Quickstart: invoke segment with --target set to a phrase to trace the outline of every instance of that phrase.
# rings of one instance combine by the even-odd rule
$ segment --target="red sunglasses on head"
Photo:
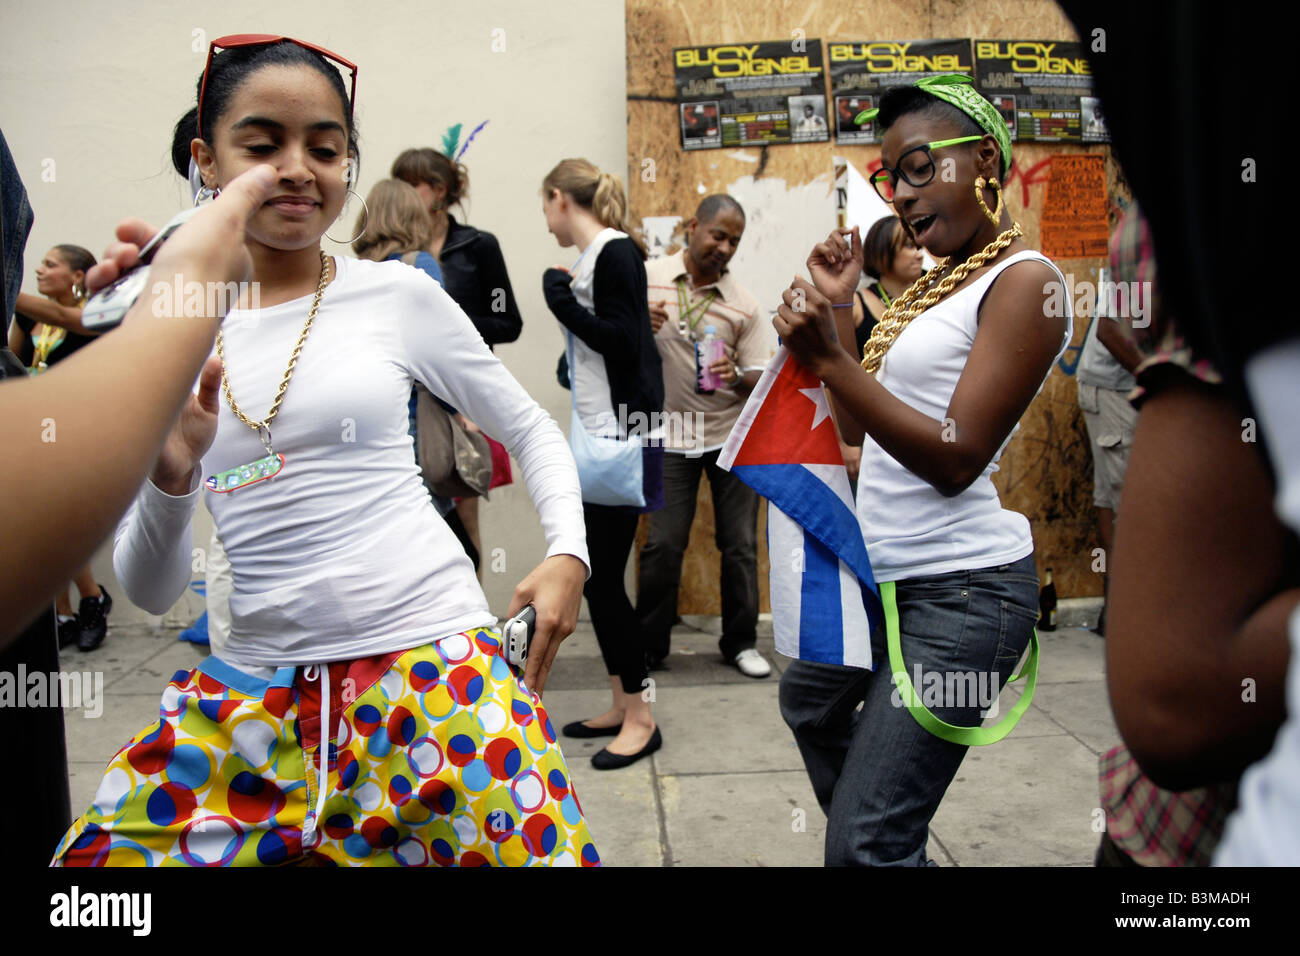
[[[349,123],[351,123],[354,108],[357,71],[356,65],[329,50],[317,45],[285,36],[258,34],[238,34],[217,38],[210,43],[209,49],[199,93],[196,120],[198,134],[202,139],[202,114],[205,91],[215,50],[252,46],[270,45],[282,42],[287,42],[317,53],[338,64],[351,73],[351,87],[349,97]]]

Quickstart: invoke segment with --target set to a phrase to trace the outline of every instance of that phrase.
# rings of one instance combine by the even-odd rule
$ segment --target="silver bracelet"
[[[832,303],[832,309],[843,309],[847,308],[849,309],[853,308],[854,303],[851,299],[848,303]]]

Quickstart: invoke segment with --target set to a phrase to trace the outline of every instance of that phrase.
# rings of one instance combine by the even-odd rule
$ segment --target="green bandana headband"
[[[1005,177],[1011,162],[1011,139],[1005,120],[995,107],[974,88],[972,79],[969,75],[952,73],[929,76],[916,81],[915,86],[957,108],[969,116],[984,130],[996,138],[1001,151],[1003,171]],[[856,116],[855,123],[860,125],[874,120],[879,112],[879,107],[863,111]]]

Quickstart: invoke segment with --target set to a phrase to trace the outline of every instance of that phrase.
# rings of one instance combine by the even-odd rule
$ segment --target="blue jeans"
[[[883,632],[872,638],[874,671],[793,660],[783,675],[779,692],[782,716],[793,731],[818,800],[828,819],[825,850],[826,865],[925,866],[928,826],[968,749],[931,735],[914,720],[892,682]],[[977,726],[990,697],[1005,684],[1029,642],[1038,617],[1036,567],[1032,555],[1005,566],[898,580],[896,590],[903,665],[926,707],[944,722],[961,726]]]

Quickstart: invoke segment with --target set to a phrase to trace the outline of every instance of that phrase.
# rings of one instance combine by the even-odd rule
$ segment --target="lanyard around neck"
[[[717,296],[716,288],[712,289],[701,299],[693,304],[689,304],[689,298],[686,288],[686,281],[682,278],[677,278],[676,285],[678,294],[679,314],[678,326],[681,334],[693,333],[700,320],[706,313]]]
[[[33,339],[33,356],[31,368],[38,369],[46,365],[50,354],[63,343],[67,335],[66,330],[60,327],[42,323],[41,333]]]

